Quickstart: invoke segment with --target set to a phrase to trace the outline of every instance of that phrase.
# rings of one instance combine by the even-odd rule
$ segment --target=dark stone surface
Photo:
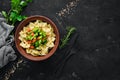
[[[17,56],[18,54],[18,59],[15,61],[10,63],[0,70],[0,80],[4,79],[12,68],[14,72],[10,72],[9,80],[120,80],[120,0],[33,0],[33,2],[28,5],[25,9],[22,14],[29,16],[34,15],[44,15],[50,18],[55,22],[58,27],[60,31],[61,37],[62,38],[64,34],[64,28],[67,26],[71,25],[76,27],[77,29],[76,33],[74,34],[69,43],[64,49],[60,50],[58,49],[55,55],[54,55],[49,59],[45,61],[39,62],[32,62],[22,58],[22,62],[20,64],[18,60],[21,59],[21,55],[16,51]],[[0,11],[5,10],[9,10],[10,6],[10,1],[8,0],[0,0]],[[75,34],[79,34],[78,35],[76,39],[74,39]],[[17,68],[13,68],[14,65]],[[73,3],[75,5],[72,5],[72,1]],[[19,64],[19,66],[16,65]]]

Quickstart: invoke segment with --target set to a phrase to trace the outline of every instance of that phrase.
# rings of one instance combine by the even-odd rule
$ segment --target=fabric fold
[[[15,60],[17,56],[16,57],[15,52],[11,45],[12,42],[13,44],[14,38],[11,34],[10,36],[10,34],[14,27],[14,26],[7,24],[5,18],[3,18],[1,12],[0,14],[0,68],[1,68],[7,64],[9,62]]]

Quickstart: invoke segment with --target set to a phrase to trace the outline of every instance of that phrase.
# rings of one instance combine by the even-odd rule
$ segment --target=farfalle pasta
[[[21,40],[20,45],[20,46],[24,48],[26,51],[26,53],[30,54],[34,56],[42,56],[48,54],[49,50],[54,47],[55,44],[54,43],[56,39],[56,36],[52,27],[49,23],[41,21],[42,20],[36,20],[35,22],[31,22],[26,26],[23,27],[23,31],[22,29],[19,34],[20,35],[19,38],[20,42]]]

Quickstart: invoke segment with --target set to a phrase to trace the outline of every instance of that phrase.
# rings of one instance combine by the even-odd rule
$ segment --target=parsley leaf
[[[11,7],[12,9],[16,9],[19,5],[20,4],[20,0],[11,0]]]
[[[8,16],[6,11],[2,11],[2,14],[6,19]]]
[[[27,16],[18,15],[17,20],[20,21],[27,18],[25,17]]]
[[[21,14],[21,13],[24,7],[27,6],[28,3],[33,1],[31,0],[11,0],[11,10],[10,8],[9,12],[2,11],[2,15],[6,18],[8,24],[10,24],[14,25],[17,21],[21,21],[27,17],[22,15]]]
[[[27,6],[27,2],[23,1],[21,1],[20,4],[20,6],[24,7]]]

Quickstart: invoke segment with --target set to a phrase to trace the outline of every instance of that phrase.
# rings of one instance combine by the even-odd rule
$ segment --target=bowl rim
[[[17,27],[15,31],[15,44],[17,49],[22,56],[32,61],[40,61],[45,60],[52,56],[55,52],[57,49],[59,45],[59,39],[60,35],[59,37],[59,32],[57,27],[53,21],[49,18],[48,17],[39,15],[34,15],[36,16],[31,16],[21,22],[20,23]],[[22,30],[25,25],[30,24],[28,23],[36,20],[41,20],[41,18],[43,22],[44,21],[48,23],[54,28],[54,32],[56,35],[55,46],[51,49],[47,55],[41,56],[33,56],[30,54],[26,53],[26,51],[18,44],[20,44],[20,40],[18,39],[19,37],[19,32]]]

